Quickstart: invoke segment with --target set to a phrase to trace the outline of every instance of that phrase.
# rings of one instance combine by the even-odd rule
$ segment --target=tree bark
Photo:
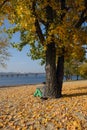
[[[55,44],[53,41],[51,44],[50,42],[47,46],[46,55],[46,92],[45,92],[47,97],[51,97],[60,98],[61,96],[62,91],[62,87],[64,72],[64,58],[63,54],[62,56],[58,58],[58,62],[57,67],[56,69],[56,49]],[[51,22],[52,24],[54,17],[54,12],[52,8],[51,6],[50,8],[49,4],[46,8],[47,21],[46,32],[48,35],[49,26]],[[64,6],[65,4],[65,0],[64,1],[61,6],[62,6],[66,7]],[[63,17],[64,16],[61,16],[61,21]]]
[[[56,54],[55,43],[51,43],[47,45],[46,56],[46,89],[45,94],[46,92],[46,97],[50,97],[55,98],[57,97],[57,86],[56,71]]]
[[[53,98],[54,96],[54,99],[57,95],[57,86],[56,71],[56,50],[54,41],[52,41],[52,42],[47,44],[46,57],[46,88],[45,93],[46,97],[52,97]],[[52,8],[51,6],[50,8],[49,4],[46,8],[47,21],[46,28],[46,33],[48,37],[48,33],[50,25],[53,21],[54,17],[54,12]]]
[[[57,82],[58,87],[57,90],[57,98],[60,98],[62,95],[62,87],[64,74],[64,55],[63,55],[59,57],[58,56],[57,68],[56,72]]]

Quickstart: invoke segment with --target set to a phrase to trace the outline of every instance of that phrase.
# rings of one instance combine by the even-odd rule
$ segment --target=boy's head
[[[43,84],[46,84],[46,82],[43,82]]]

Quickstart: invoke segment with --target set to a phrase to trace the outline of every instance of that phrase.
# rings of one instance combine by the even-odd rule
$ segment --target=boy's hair
[[[43,84],[46,84],[46,82],[43,82]]]

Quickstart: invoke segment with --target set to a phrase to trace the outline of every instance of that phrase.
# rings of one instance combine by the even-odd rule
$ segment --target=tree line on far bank
[[[87,60],[86,59],[81,62],[81,61],[68,60],[70,61],[65,61],[64,68],[64,76],[65,80],[73,80],[73,78],[76,80],[83,79],[87,79]]]

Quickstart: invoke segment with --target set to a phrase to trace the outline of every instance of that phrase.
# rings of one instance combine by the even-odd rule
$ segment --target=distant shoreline
[[[0,76],[0,85],[1,87],[8,86],[14,86],[29,85],[40,84],[46,81],[46,74],[44,73],[24,73],[26,74],[18,73],[14,74],[10,73],[6,75],[5,73],[1,75]],[[70,80],[68,80],[68,82],[76,80],[75,81],[77,80],[77,76],[72,76],[72,79]],[[78,79],[79,81],[83,79],[79,76]],[[65,83],[66,79],[65,76],[63,80]]]
[[[33,85],[37,86],[35,85],[41,85],[43,83],[36,83],[34,84],[25,84],[13,85],[9,85],[3,86],[5,85],[1,86],[0,87],[0,88],[4,88],[11,87],[17,87],[30,86],[35,86]]]
[[[7,86],[4,85],[0,86],[0,88],[6,88],[17,87],[21,87],[26,86],[26,87],[30,86],[28,87],[33,86],[39,86],[44,84],[42,83],[34,83],[36,84],[32,83],[34,84],[25,84],[13,85],[5,85]],[[76,84],[80,83],[84,83],[87,82],[87,79],[83,80],[75,80],[65,81],[64,80],[63,85],[68,84],[74,83],[72,84],[78,83]]]

